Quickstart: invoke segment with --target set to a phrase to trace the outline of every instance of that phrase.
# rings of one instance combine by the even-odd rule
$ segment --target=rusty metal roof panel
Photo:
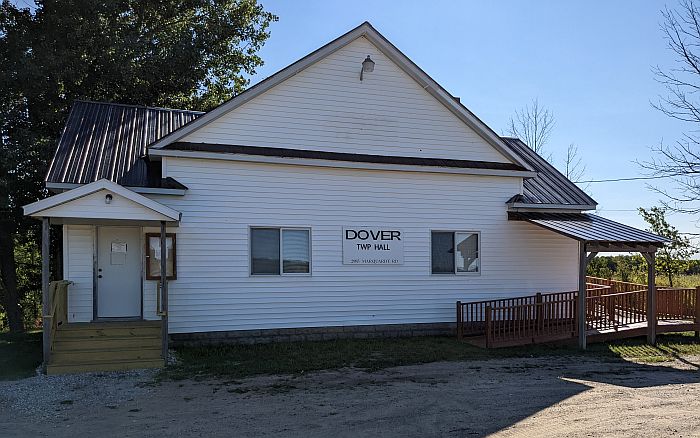
[[[70,112],[45,181],[51,183],[85,184],[105,178],[118,183],[146,153],[147,146],[194,119],[204,113],[192,111],[84,101],[76,101]],[[133,185],[146,185],[144,181],[136,180],[132,174],[130,178]],[[147,177],[145,170],[142,179]]]

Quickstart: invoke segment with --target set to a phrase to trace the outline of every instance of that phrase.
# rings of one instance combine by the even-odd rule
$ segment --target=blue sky
[[[496,131],[504,134],[511,114],[535,98],[555,114],[556,125],[547,148],[557,164],[561,164],[568,144],[577,144],[586,168],[585,179],[603,179],[640,176],[644,173],[634,161],[649,159],[651,146],[672,142],[692,127],[670,119],[649,104],[665,91],[654,79],[652,66],[672,67],[676,60],[667,48],[660,29],[662,2],[614,1],[563,2],[559,1],[524,2],[520,1],[477,2],[473,1],[356,1],[348,2],[262,0],[262,4],[281,18],[271,26],[271,36],[260,54],[266,63],[251,80],[255,83],[365,21],[369,21],[401,50]],[[646,227],[636,212],[637,207],[658,205],[660,196],[647,188],[644,181],[589,184],[587,191],[599,202],[600,214],[637,227]],[[675,214],[668,218],[683,232],[700,232],[695,217]],[[662,186],[669,183],[656,180],[655,184]]]

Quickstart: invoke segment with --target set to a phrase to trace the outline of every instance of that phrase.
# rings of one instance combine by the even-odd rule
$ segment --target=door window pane
[[[465,233],[457,232],[455,233],[456,251],[456,264],[457,272],[479,272],[478,241],[478,234],[472,233]]]
[[[309,230],[282,230],[283,271],[285,273],[309,273],[310,261],[309,234]]]
[[[251,274],[280,274],[280,229],[257,228],[251,229]]]
[[[454,233],[450,232],[432,232],[431,247],[432,245],[432,254],[431,258],[432,262],[432,273],[454,273]]]

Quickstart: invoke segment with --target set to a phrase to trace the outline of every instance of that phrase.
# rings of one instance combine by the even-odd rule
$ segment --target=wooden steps
[[[164,362],[161,356],[161,323],[148,321],[109,322],[67,324],[57,331],[51,359],[47,367],[47,374],[57,374],[96,371],[111,371],[162,367]]]

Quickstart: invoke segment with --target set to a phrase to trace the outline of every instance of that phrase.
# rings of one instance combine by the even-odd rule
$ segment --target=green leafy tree
[[[37,235],[37,223],[23,217],[21,206],[46,196],[42,182],[71,103],[77,99],[208,110],[245,89],[249,82],[248,78],[263,61],[257,53],[269,36],[269,24],[278,19],[253,0],[39,0],[31,10],[0,0],[0,300],[11,330],[23,330],[17,270],[22,268],[15,261],[15,243]]]
[[[673,287],[673,277],[683,272],[688,268],[690,258],[697,253],[697,249],[693,246],[688,238],[684,236],[673,226],[668,223],[665,216],[667,210],[657,207],[653,207],[648,210],[639,207],[639,213],[649,225],[648,231],[667,238],[671,241],[656,253],[656,270],[666,276],[668,279],[670,287]]]

